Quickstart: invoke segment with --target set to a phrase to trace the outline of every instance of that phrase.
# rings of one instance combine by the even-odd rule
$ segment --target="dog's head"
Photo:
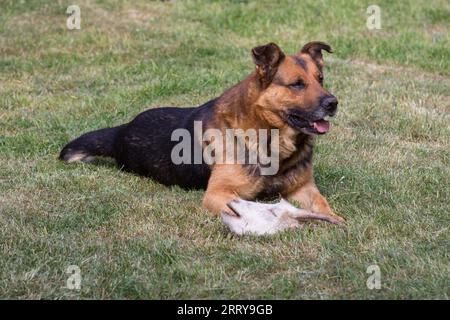
[[[252,49],[252,56],[256,66],[256,72],[260,93],[256,102],[266,120],[277,126],[281,123],[286,124],[299,131],[306,134],[322,134],[328,132],[330,127],[329,123],[325,118],[329,116],[334,116],[337,110],[338,100],[323,87],[324,78],[323,73],[324,62],[322,54],[322,50],[332,53],[332,49],[328,44],[321,42],[311,42],[305,45],[296,55],[286,56],[276,44],[272,43]]]

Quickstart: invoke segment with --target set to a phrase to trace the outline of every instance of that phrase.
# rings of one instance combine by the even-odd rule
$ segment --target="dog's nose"
[[[330,112],[335,112],[337,108],[338,102],[337,98],[333,96],[326,96],[322,101],[321,106],[326,110]]]

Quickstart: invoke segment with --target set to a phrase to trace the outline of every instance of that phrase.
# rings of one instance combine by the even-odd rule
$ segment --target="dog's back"
[[[146,111],[140,114],[129,123],[117,127],[101,129],[87,133],[68,143],[62,150],[60,154],[60,159],[68,163],[77,161],[90,162],[97,156],[111,157],[115,159],[119,167],[127,171],[150,177],[166,185],[177,185],[189,189],[206,188],[210,174],[210,167],[203,162],[199,164],[194,164],[194,144],[199,142],[194,140],[194,121],[200,121],[205,125],[213,114],[214,100],[196,108],[159,108]],[[178,129],[183,129],[189,134],[190,154],[191,162],[175,164],[172,158],[172,150],[179,141],[172,141],[172,133]]]

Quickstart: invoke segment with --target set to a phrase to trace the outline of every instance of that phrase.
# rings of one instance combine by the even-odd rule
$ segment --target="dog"
[[[312,159],[315,136],[327,133],[330,129],[330,123],[326,118],[336,116],[338,99],[324,88],[324,61],[322,51],[333,53],[330,45],[318,41],[308,43],[295,55],[286,55],[274,42],[253,48],[251,54],[255,66],[253,71],[243,80],[227,90],[221,95],[198,107],[190,108],[169,107],[150,109],[138,115],[130,123],[89,132],[70,142],[62,149],[59,158],[68,163],[79,161],[90,162],[97,156],[111,157],[115,159],[119,167],[127,171],[150,177],[165,185],[177,185],[187,189],[206,189],[202,206],[215,215],[221,215],[229,226],[246,217],[246,205],[236,205],[240,201],[278,196],[299,202],[302,208],[308,212],[321,214],[320,219],[325,215],[333,223],[341,223],[345,220],[333,212],[325,198],[321,195],[314,181]],[[202,130],[213,129],[223,133],[229,129],[254,129],[277,130],[278,138],[275,150],[278,166],[276,173],[269,175],[262,174],[263,165],[258,159],[256,163],[188,162],[173,162],[173,151],[177,144],[173,137],[173,132],[181,128],[194,137],[196,124],[200,123]],[[187,152],[193,154],[195,150],[205,151],[209,143],[193,139]],[[256,206],[257,211],[262,211],[266,216],[273,214],[275,208]],[[284,203],[275,205],[277,210],[286,207]],[[269,140],[268,145],[274,145],[275,141]],[[251,149],[245,139],[245,148]],[[240,233],[246,233],[242,227]]]

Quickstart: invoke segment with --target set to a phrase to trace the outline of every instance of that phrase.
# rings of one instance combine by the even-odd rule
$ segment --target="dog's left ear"
[[[269,43],[269,44],[261,46],[256,47],[252,49],[252,57],[255,64],[257,73],[264,88],[266,87],[271,83],[280,63],[281,63],[285,56],[279,47],[274,43]]]
[[[301,53],[307,54],[310,55],[320,69],[322,69],[324,65],[323,55],[322,54],[322,50],[326,50],[329,54],[333,52],[331,46],[326,43],[322,42],[314,41],[316,42],[310,42],[304,45],[302,49],[301,48]]]

